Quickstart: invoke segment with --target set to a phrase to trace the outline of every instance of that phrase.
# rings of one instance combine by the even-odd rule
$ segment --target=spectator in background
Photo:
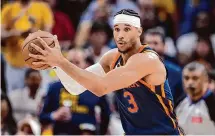
[[[12,135],[16,134],[17,128],[16,121],[14,119],[13,114],[13,110],[9,100],[5,93],[2,92],[1,95],[1,135]]]
[[[32,69],[28,69],[25,74],[25,86],[24,88],[11,91],[8,95],[11,102],[12,106],[14,110],[14,114],[16,121],[19,121],[25,118],[26,116],[26,115],[30,114],[34,116],[37,116],[38,112],[38,107],[40,103],[42,96],[44,92],[41,90],[40,89],[41,77],[40,72]]]
[[[174,38],[174,27],[173,18],[171,18],[170,14],[163,8],[161,7],[163,6],[157,6],[156,8],[156,4],[160,4],[158,2],[151,0],[139,0],[137,1],[139,6],[140,12],[141,22],[142,26],[146,32],[146,30],[147,30],[158,26],[163,27],[167,36],[173,38]]]
[[[183,35],[178,38],[177,43],[177,47],[179,54],[179,60],[182,66],[186,64],[188,62],[193,51],[194,50],[195,50],[197,44],[196,44],[199,37],[203,37],[209,39],[210,39],[210,43],[211,43],[213,48],[212,48],[215,53],[215,36],[211,30],[212,30],[212,25],[211,18],[207,12],[202,11],[198,13],[193,22],[194,25],[192,26],[194,27],[193,32],[188,33]]]
[[[144,42],[148,44],[151,48],[155,50],[164,61],[166,67],[168,71],[168,79],[169,83],[172,93],[174,100],[174,106],[176,107],[180,101],[184,99],[185,95],[184,90],[183,92],[182,79],[182,75],[181,68],[177,65],[174,63],[174,59],[168,56],[164,53],[165,51],[165,39],[164,34],[159,31],[156,29],[149,29],[145,34],[144,38]]]
[[[204,11],[209,12],[213,9],[211,9],[214,3],[211,1],[215,1],[213,0],[175,0],[177,1],[177,5],[179,9],[180,13],[179,12],[180,16],[180,25],[179,30],[180,34],[184,34],[188,33],[192,31],[193,22],[193,17],[197,15],[199,11]]]
[[[94,21],[98,21],[101,22],[106,23],[110,22],[108,21],[110,14],[110,3],[106,0],[94,0],[89,6],[86,10],[82,16],[80,20],[80,23],[78,27],[77,32],[75,39],[75,46],[78,47],[83,47],[86,43],[89,37],[90,32],[92,25]]]
[[[129,8],[127,9],[132,9],[137,12],[139,12],[138,6],[132,1],[130,0],[93,0],[89,5],[87,9],[86,9],[81,17],[80,22],[75,40],[75,45],[79,47],[85,45],[89,35],[91,26],[92,26],[92,22],[96,21],[108,23],[112,28],[113,26],[113,21],[112,23],[113,17],[113,16],[118,10]]]
[[[198,62],[203,64],[206,68],[207,70],[211,70],[211,69],[215,68],[215,56],[212,45],[210,39],[206,38],[198,38],[196,47],[193,52],[191,56],[191,61],[198,61]]]
[[[106,134],[109,121],[109,106],[104,96],[100,98],[88,91],[85,92],[80,95],[71,95],[63,86],[60,81],[51,84],[46,97],[45,98],[43,109],[40,115],[40,119],[41,123],[45,126],[52,124],[53,126],[53,135],[60,135],[64,134],[71,135],[79,135],[86,129],[81,126],[85,123],[91,124],[91,129],[93,124],[96,128],[94,131],[98,134],[102,135]],[[87,66],[83,50],[73,49],[68,54],[67,59],[79,67],[84,68]],[[95,108],[97,104],[100,108],[100,118],[101,122],[97,125],[98,123],[96,119],[96,115]],[[99,125],[99,130],[98,128]]]
[[[164,28],[165,30],[166,35],[169,37],[173,38],[175,40],[177,35],[178,25],[178,17],[176,13],[176,9],[175,0],[161,0],[163,1],[157,0],[151,0],[153,1],[155,6],[157,10],[157,14],[160,22]]]
[[[138,0],[138,4],[140,9],[140,14],[142,27],[144,31],[148,31],[146,30],[154,28],[158,27],[162,27],[160,28],[163,29],[164,33],[166,36],[165,40],[166,46],[166,48],[165,53],[166,53],[171,56],[174,57],[176,56],[176,50],[173,39],[171,38],[174,38],[173,33],[175,32],[171,32],[169,31],[173,30],[173,24],[171,23],[171,19],[168,13],[166,12],[157,10],[155,3],[154,4],[153,0]],[[142,34],[141,37],[142,40],[144,38],[144,34]]]
[[[59,10],[58,6],[59,0],[44,0],[49,4],[52,9],[52,10],[54,17],[54,24],[52,30],[52,34],[54,34],[58,36],[58,39],[60,43],[61,47],[63,50],[67,50],[71,45],[75,35],[75,30],[73,25],[71,21],[70,20],[69,16],[68,16],[64,13]]]
[[[114,92],[112,93],[106,96],[108,96],[110,100],[111,101],[109,101],[111,109],[110,121],[108,129],[109,130],[109,134],[112,135],[120,135],[124,133],[125,133],[123,129],[122,124],[119,113],[118,106],[116,100],[117,99],[116,96],[116,92]],[[111,97],[109,96],[112,95]]]
[[[92,57],[94,60],[94,62],[98,62],[102,56],[104,54],[111,49],[106,45],[112,36],[112,30],[108,24],[106,23],[98,22],[94,22],[92,25],[92,29],[91,27],[89,38],[87,44],[84,46],[87,48],[86,51],[87,56],[92,56]]]
[[[215,101],[215,95],[208,88],[208,77],[206,69],[203,65],[197,62],[192,62],[185,66],[184,70],[183,71],[183,81],[185,90],[188,96],[179,104],[176,110],[176,113],[178,117],[179,126],[181,126],[184,130],[186,135],[215,135],[215,109],[214,105]]]
[[[213,91],[215,94],[215,69],[212,70],[208,72],[209,78],[209,89]]]
[[[1,32],[2,48],[3,54],[7,63],[6,64],[6,75],[7,87],[8,91],[10,91],[15,89],[22,88],[24,85],[24,77],[26,69],[26,66],[21,52],[22,50],[22,41],[23,43],[25,37],[31,32],[33,32],[39,29],[41,30],[50,31],[52,27],[53,22],[52,13],[49,7],[49,6],[44,3],[39,1],[27,0],[17,0],[4,5],[4,6],[2,10],[1,23],[1,28],[2,34]],[[18,77],[19,78],[14,78],[14,77]]]
[[[18,126],[18,131],[16,135],[36,135],[34,136],[39,135],[41,134],[41,127],[38,121],[34,117],[28,116],[23,119],[24,120],[19,121]]]
[[[140,15],[142,27],[144,28],[144,32],[145,31],[154,27],[158,26],[159,24],[158,18],[157,18],[155,6],[152,0],[138,0],[138,2],[137,0],[140,11]]]
[[[80,131],[81,129],[80,135],[86,135],[84,136],[92,135],[96,135],[96,126],[93,124],[88,123],[84,123],[79,125]]]

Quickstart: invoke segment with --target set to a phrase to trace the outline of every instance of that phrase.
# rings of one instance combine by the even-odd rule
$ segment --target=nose
[[[190,78],[187,82],[188,87],[193,85],[193,82]]]
[[[119,32],[118,36],[119,40],[123,40],[124,38],[124,33],[123,32]]]

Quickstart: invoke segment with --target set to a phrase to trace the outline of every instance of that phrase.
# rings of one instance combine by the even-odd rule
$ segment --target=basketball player
[[[31,54],[28,56],[41,60],[38,62],[33,62],[33,65],[47,64],[53,67],[65,88],[72,94],[79,94],[87,89],[98,96],[102,96],[111,92],[116,91],[118,105],[122,123],[125,133],[129,135],[146,134],[152,135],[157,134],[181,134],[173,111],[173,101],[167,78],[167,72],[163,63],[157,54],[146,45],[142,45],[140,41],[140,37],[142,30],[140,23],[140,18],[138,14],[132,10],[124,9],[116,13],[113,20],[114,26],[113,32],[115,41],[117,45],[118,49],[113,49],[106,53],[97,64],[95,64],[85,70],[79,68],[65,59],[61,53],[59,44],[55,36],[54,39],[56,48],[50,48],[42,39],[38,37],[43,45],[45,49],[43,50],[39,47],[33,44],[31,45],[43,55],[35,55]]]

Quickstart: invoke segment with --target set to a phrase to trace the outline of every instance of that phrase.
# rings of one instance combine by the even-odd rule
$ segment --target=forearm
[[[87,89],[96,95],[100,96],[103,95],[103,91],[105,90],[105,86],[106,86],[103,81],[103,79],[101,75],[97,75],[92,72],[79,68],[65,59],[63,59],[58,66],[69,76],[80,84],[85,88]]]
[[[56,73],[61,82],[66,90],[70,93],[74,95],[78,95],[82,93],[86,90],[88,89],[85,88],[77,82],[66,73],[60,68],[58,67],[57,66],[54,70]]]

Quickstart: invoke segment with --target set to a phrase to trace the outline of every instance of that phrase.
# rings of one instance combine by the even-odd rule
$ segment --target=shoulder
[[[211,106],[212,108],[215,102],[215,95],[212,91],[208,90],[204,96],[203,98],[207,105],[210,107]],[[215,111],[215,108],[214,109]]]
[[[215,106],[214,108],[215,100],[215,94],[211,91],[208,90],[204,96],[205,97],[203,97],[208,109],[209,114],[211,119],[215,122]]]
[[[113,49],[112,49],[105,53],[102,57],[99,62],[104,69],[106,73],[112,69],[110,68],[114,65],[113,64],[117,59],[120,55],[120,53],[119,53],[117,48]]]
[[[128,63],[136,64],[134,63],[136,63],[145,67],[150,66],[154,64],[162,64],[159,57],[158,56],[158,55],[153,52],[145,52],[141,53],[138,53],[133,55],[128,59]],[[149,64],[148,65],[143,65],[145,64]]]

